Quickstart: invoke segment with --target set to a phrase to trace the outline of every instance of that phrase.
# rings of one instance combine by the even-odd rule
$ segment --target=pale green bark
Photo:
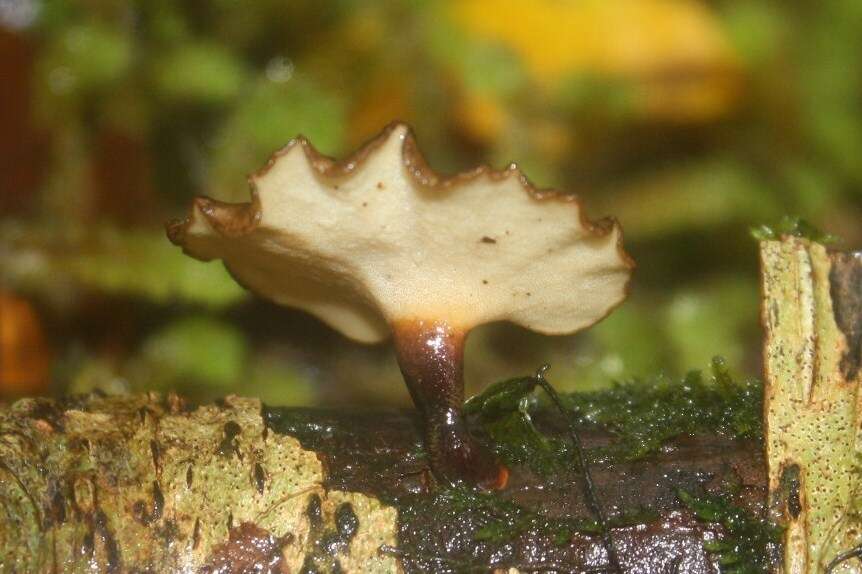
[[[846,270],[840,267],[854,263],[841,254],[831,254],[821,245],[796,237],[761,243],[763,301],[762,316],[766,339],[764,346],[768,472],[772,509],[786,524],[784,568],[787,574],[821,573],[835,556],[860,542],[860,522],[854,515],[854,504],[860,487],[858,459],[859,430],[862,417],[859,401],[859,371],[847,367],[847,357],[852,343],[840,326],[841,301],[837,283]],[[836,572],[862,572],[856,559],[841,564]],[[861,284],[851,286],[857,291],[862,290]]]
[[[25,400],[0,410],[0,572],[196,572],[208,565],[212,571],[229,572],[225,564],[245,558],[272,562],[275,572],[297,572],[305,560],[339,565],[347,572],[396,572],[395,559],[379,554],[380,545],[395,545],[396,511],[365,495],[323,489],[323,469],[315,453],[304,450],[296,439],[266,431],[259,401],[229,397],[222,406],[205,406],[187,412],[176,399],[164,401],[153,395],[87,400],[77,408],[56,409],[47,401]],[[335,516],[340,512],[352,515],[348,533],[340,533]],[[338,542],[323,553],[320,542],[327,537]]]

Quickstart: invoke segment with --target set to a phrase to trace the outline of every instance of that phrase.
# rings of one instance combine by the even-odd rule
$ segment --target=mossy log
[[[542,478],[525,468],[514,468],[508,488],[495,496],[439,487],[429,472],[415,413],[407,411],[333,411],[302,409],[267,409],[255,400],[230,397],[214,405],[191,407],[175,396],[142,395],[118,397],[89,396],[62,400],[26,399],[0,408],[0,572],[451,572],[500,570],[582,572],[611,571],[602,539],[592,527],[578,469],[564,469]],[[716,573],[718,558],[704,547],[725,536],[722,525],[702,521],[680,500],[679,493],[734,489],[737,504],[758,510],[766,498],[766,472],[759,445],[747,440],[704,436],[676,439],[648,458],[629,462],[596,461],[591,467],[601,502],[613,521],[612,537],[624,571]],[[534,419],[543,432],[564,436],[554,415],[544,413]],[[607,445],[609,433],[585,429],[582,440],[589,449]]]

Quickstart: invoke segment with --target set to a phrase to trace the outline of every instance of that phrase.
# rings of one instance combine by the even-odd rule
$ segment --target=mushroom
[[[484,166],[447,178],[431,170],[418,150],[410,128],[396,122],[340,163],[320,154],[301,136],[276,153],[262,170],[250,177],[251,202],[233,205],[201,197],[194,199],[188,218],[168,224],[167,235],[189,255],[202,260],[221,259],[234,278],[251,291],[282,305],[306,310],[351,339],[372,344],[392,335],[398,362],[411,395],[424,420],[426,440],[435,474],[446,483],[467,482],[489,488],[503,488],[509,473],[470,436],[462,413],[464,337],[477,325],[507,320],[544,334],[568,334],[595,324],[624,299],[633,263],[622,247],[621,229],[610,218],[594,223],[587,220],[575,195],[535,189],[514,164],[499,172]]]

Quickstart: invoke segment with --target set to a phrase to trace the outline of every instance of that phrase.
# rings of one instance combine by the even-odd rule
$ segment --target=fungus
[[[575,195],[535,189],[514,164],[499,172],[484,167],[446,178],[428,168],[408,127],[395,122],[346,160],[337,162],[320,154],[302,136],[291,141],[251,178],[251,202],[233,205],[201,197],[195,199],[187,219],[168,224],[168,237],[187,254],[202,260],[221,259],[236,280],[252,291],[279,304],[308,311],[353,340],[374,344],[392,335],[397,359],[413,400],[423,417],[432,467],[438,478],[450,483],[465,481],[489,488],[503,488],[509,473],[470,436],[463,415],[463,351],[466,334],[475,326],[496,321],[510,321],[544,334],[568,334],[595,324],[624,299],[633,263],[622,248],[620,227],[612,219],[588,222]]]

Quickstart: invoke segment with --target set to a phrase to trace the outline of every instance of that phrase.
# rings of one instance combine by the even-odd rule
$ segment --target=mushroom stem
[[[395,349],[400,368],[416,407],[421,411],[425,428],[426,444],[431,456],[432,469],[441,480],[454,485],[465,481],[490,489],[504,489],[508,476],[508,470],[497,462],[491,453],[481,447],[469,433],[462,409],[464,397],[463,360],[466,331],[453,328],[445,322],[418,320],[396,322],[393,326]]]

